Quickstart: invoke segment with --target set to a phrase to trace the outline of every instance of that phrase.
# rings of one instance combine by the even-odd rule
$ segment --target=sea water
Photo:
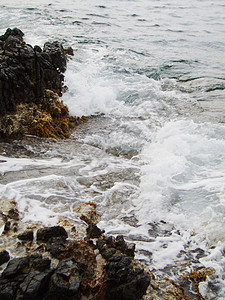
[[[59,217],[75,218],[73,209],[75,204],[90,201],[97,203],[100,220],[99,226],[105,229],[106,233],[115,235],[123,234],[127,241],[135,241],[137,250],[136,258],[142,260],[159,276],[167,276],[175,279],[196,266],[213,267],[216,271],[213,278],[200,285],[201,294],[208,299],[224,299],[225,291],[225,147],[225,111],[224,107],[225,95],[225,58],[224,54],[225,38],[225,4],[220,0],[211,1],[181,0],[128,0],[38,1],[0,0],[0,33],[4,35],[5,29],[17,27],[24,31],[27,44],[43,46],[46,41],[59,40],[65,46],[72,46],[75,54],[68,63],[65,80],[68,90],[61,99],[69,106],[70,114],[77,116],[89,116],[89,121],[79,127],[68,141],[49,141],[28,137],[24,140],[1,144],[0,183],[0,196],[17,202],[18,208],[23,214],[23,222],[42,222],[47,225],[56,224]]]

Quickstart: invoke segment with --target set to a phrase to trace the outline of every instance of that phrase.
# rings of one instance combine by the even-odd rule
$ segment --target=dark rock
[[[65,238],[62,238],[61,236],[59,237],[53,237],[48,240],[47,245],[47,251],[49,251],[51,253],[52,257],[59,258],[61,254],[65,250],[66,246],[65,242]]]
[[[104,250],[101,252],[101,253],[103,257],[107,260],[113,256],[116,252],[116,249],[114,248],[109,248]]]
[[[18,28],[14,28],[13,30],[9,28],[8,28],[5,33],[4,35],[0,36],[0,41],[6,41],[9,36],[16,36],[17,38],[22,40],[23,35],[24,36],[23,32],[19,29]]]
[[[45,269],[50,269],[51,261],[49,258],[42,258],[42,256],[41,255],[37,255],[33,257],[32,256],[32,260],[31,264],[34,269],[41,272],[47,270]]]
[[[56,70],[60,70],[60,72],[65,72],[66,68],[66,58],[63,47],[62,46],[59,42],[56,41],[51,43],[49,42],[45,43],[44,45],[43,52],[48,54],[51,59],[52,63]]]
[[[122,300],[137,300],[141,299],[144,294],[145,294],[150,282],[149,276],[146,274],[141,274],[143,275],[139,275],[134,279],[129,281],[129,282],[116,286],[112,287],[108,292],[105,299],[108,300],[115,300],[113,299]]]
[[[5,270],[3,271],[2,276],[5,279],[10,279],[22,274],[23,275],[27,273],[27,269],[25,268],[29,267],[29,258],[27,257],[23,257],[25,258],[15,258],[10,261],[7,266]]]
[[[112,247],[115,246],[115,238],[112,236],[107,237],[105,238],[107,245],[112,246]]]
[[[82,274],[83,281],[88,282],[89,282],[94,279],[96,266],[97,266],[96,255],[92,246],[87,242],[82,240],[77,240],[79,241],[74,241],[68,244],[66,248],[62,254],[61,253],[60,259],[64,260],[66,259],[73,258],[76,262]]]
[[[37,271],[31,271],[20,285],[20,288],[18,293],[18,297],[19,299],[30,300],[28,299],[38,300],[43,299],[43,296],[46,291],[48,287],[51,276],[53,272],[48,270],[48,271],[41,272],[41,273]]]
[[[43,258],[40,254],[36,254],[26,257],[12,259],[0,276],[0,299],[25,300],[66,300],[89,299],[110,299],[108,300],[121,299],[138,300],[144,295],[150,282],[150,276],[141,269],[136,267],[133,263],[133,258],[125,253],[130,251],[133,255],[134,248],[133,244],[126,244],[122,236],[115,237],[105,237],[97,226],[91,222],[88,226],[92,229],[89,233],[90,237],[100,235],[95,244],[91,241],[79,240],[72,241],[66,240],[68,235],[63,227],[57,226],[44,228],[37,231],[37,241],[44,242],[47,244],[41,244],[43,251],[49,251],[53,257],[58,258],[60,261],[55,269],[51,268],[51,260],[48,258]],[[95,251],[97,247],[105,260],[100,260]],[[24,238],[29,230],[21,235]]]
[[[79,271],[79,270],[74,259],[73,258],[71,259],[67,259],[60,262],[51,278],[48,295],[47,295],[45,299],[48,300],[52,299],[57,300],[78,299],[82,298],[77,294],[79,293],[79,289],[81,282],[81,277]]]
[[[10,209],[8,212],[8,216],[7,214],[8,218],[18,221],[19,219],[19,213],[17,209],[15,208]]]
[[[8,28],[4,35],[0,36],[0,108],[1,106],[0,115],[7,117],[0,122],[0,136],[4,137],[6,136],[17,135],[21,132],[23,132],[23,117],[18,120],[19,124],[16,123],[15,116],[9,114],[15,114],[19,104],[39,105],[41,103],[46,89],[51,90],[59,95],[62,95],[64,75],[61,73],[66,71],[66,56],[62,46],[59,42],[45,43],[43,50],[37,46],[33,47],[25,43],[23,39],[23,32],[17,28],[12,29]],[[26,116],[26,122],[29,123],[29,117],[32,121],[32,111],[30,117]]]
[[[120,235],[115,238],[111,236],[102,238],[97,240],[96,245],[103,257],[107,258],[108,254],[106,251],[108,249],[113,248],[128,256],[133,257],[134,257],[135,249],[135,244],[133,243],[130,244],[125,242],[123,237],[124,236]]]
[[[116,238],[115,242],[114,243],[116,248],[122,252],[123,253],[129,256],[134,257],[135,248],[135,244],[134,243],[130,244],[127,244],[124,239],[122,235],[118,235]]]
[[[131,258],[122,256],[123,255],[114,254],[109,260],[109,261],[107,265],[106,264],[107,274],[109,278],[120,279],[121,281],[121,270],[124,271],[126,271],[126,276],[128,275],[130,267],[132,260]]]
[[[110,266],[110,262],[119,262],[122,258],[123,256],[120,254],[116,253],[116,254],[112,256],[109,260],[109,264]]]
[[[100,252],[101,254],[105,249],[106,251],[107,247],[106,240],[104,239],[99,239],[96,241],[96,245]]]
[[[10,221],[6,221],[6,223],[5,223],[3,232],[4,234],[8,232],[10,230],[11,226],[11,222]]]
[[[72,47],[66,47],[68,48],[64,48],[64,53],[67,55],[74,56],[74,53]]]
[[[118,235],[116,238],[115,242],[115,246],[121,249],[122,250],[124,250],[126,246],[126,244],[124,240],[124,237],[122,235]]]
[[[23,32],[15,27],[13,30],[7,29],[6,33],[0,37],[0,51],[2,51],[0,62],[0,105],[1,107],[0,114],[4,115],[7,113],[15,111],[17,104],[21,103],[40,103],[40,100],[43,96],[46,89],[52,90],[60,95],[62,94],[63,80],[64,78],[62,74],[66,68],[66,57],[62,46],[59,42],[46,43],[42,52],[40,47],[36,46],[34,48],[23,41]]]
[[[47,242],[50,238],[55,237],[60,237],[65,241],[67,239],[68,235],[66,231],[63,227],[59,226],[52,226],[54,227],[50,227],[39,229],[37,232],[37,241],[43,242]]]
[[[16,258],[10,261],[0,277],[0,299],[22,299],[31,299],[38,300],[43,299],[43,295],[47,292],[48,287],[51,276],[54,270],[50,270],[50,265],[51,261],[38,255],[33,256],[20,258]]]
[[[93,223],[90,223],[86,230],[87,232],[87,237],[90,238],[98,238],[102,235],[103,231],[97,227],[97,225]]]
[[[37,52],[41,53],[42,51],[41,47],[40,47],[37,45],[34,46],[34,51]]]
[[[140,299],[145,293],[150,282],[150,278],[148,274],[144,273],[142,269],[134,269],[132,265],[132,259],[123,255],[115,254],[108,261],[106,268],[106,277],[108,281],[108,288],[105,299],[111,300],[115,299],[119,299],[124,300],[124,299],[135,300]]]
[[[12,224],[12,228],[13,232],[17,232],[18,230],[18,224],[19,223],[15,222]]]
[[[0,254],[0,265],[4,264],[4,263],[9,261],[10,260],[10,256],[8,252],[5,250],[3,251],[1,251]]]
[[[129,243],[131,244],[127,244],[127,245],[124,252],[127,256],[134,257],[135,253],[135,249],[136,245],[133,243]]]
[[[15,297],[17,293],[17,291],[19,287],[20,282],[18,281],[10,281],[2,279],[0,279],[0,299],[3,300],[12,300],[16,299]]]
[[[33,231],[29,230],[24,232],[23,233],[18,235],[17,238],[23,241],[33,241]]]

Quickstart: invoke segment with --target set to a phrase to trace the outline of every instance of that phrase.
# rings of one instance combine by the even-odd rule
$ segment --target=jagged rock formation
[[[15,27],[13,30],[8,29],[4,35],[0,36],[0,87],[1,91],[0,96],[1,115],[15,111],[18,104],[23,103],[34,103],[39,104],[43,97],[46,89],[51,90],[59,95],[62,93],[63,78],[64,78],[62,73],[66,70],[66,56],[64,53],[63,47],[57,42],[49,43],[49,42],[44,45],[43,52],[39,46],[33,47],[25,43],[23,39],[23,32]]]
[[[66,64],[67,60],[66,53],[67,52],[59,42],[45,43],[43,50],[38,46],[32,47],[23,40],[23,32],[19,28],[7,29],[4,35],[0,36],[0,114],[1,118],[0,123],[0,137],[14,137],[25,134],[31,134],[43,137],[68,137],[70,129],[75,124],[80,121],[75,118],[70,118],[67,106],[62,103],[59,98],[62,94],[64,77],[63,73],[66,69]]]
[[[210,268],[201,268],[185,274],[179,279],[179,284],[168,278],[156,278],[150,270],[134,258],[135,250],[135,244],[126,243],[122,235],[115,237],[106,235],[96,224],[97,219],[96,206],[92,201],[77,207],[79,216],[82,221],[80,225],[76,222],[76,227],[66,219],[62,219],[58,226],[44,227],[40,224],[29,224],[28,226],[21,221],[15,202],[0,198],[0,228],[5,224],[4,230],[1,234],[2,244],[0,248],[0,290],[0,299],[39,299],[43,300],[58,299],[75,299],[112,300],[116,299],[125,300],[160,300],[177,299],[182,300],[203,299],[199,291],[199,283],[205,281],[207,277],[213,274],[214,270]]]
[[[74,299],[81,299],[85,296],[91,299],[121,299],[138,300],[144,295],[150,282],[150,276],[142,269],[132,265],[134,250],[130,251],[131,257],[125,254],[128,247],[122,237],[117,238],[100,236],[98,242],[98,247],[93,242],[82,240],[66,241],[67,233],[63,227],[59,226],[42,228],[37,231],[37,241],[40,246],[33,254],[24,257],[11,259],[2,273],[0,280],[0,299],[58,299],[63,300]],[[105,247],[109,247],[111,255],[104,255],[104,259],[100,254],[95,253],[97,249],[106,253]],[[5,251],[2,255],[7,257],[1,263],[9,261],[9,254]],[[58,263],[53,267],[50,265],[53,258],[58,259]],[[50,253],[50,258],[43,256],[46,250]]]

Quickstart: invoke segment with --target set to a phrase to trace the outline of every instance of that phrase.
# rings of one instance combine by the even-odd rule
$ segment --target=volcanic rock
[[[25,43],[23,39],[24,34],[20,29],[14,28],[13,30],[7,29],[6,33],[0,37],[0,92],[0,101],[1,109],[0,114],[3,115],[16,110],[16,105],[20,103],[39,103],[46,89],[50,89],[56,92],[60,95],[62,93],[63,79],[62,71],[63,73],[66,68],[66,57],[63,51],[63,47],[59,42],[47,43],[44,46],[43,51],[36,47],[34,48],[30,45]]]
[[[61,300],[74,299],[80,299],[80,297],[78,297],[79,288],[81,283],[81,278],[80,272],[76,264],[75,260],[72,258],[71,259],[67,259],[60,262],[51,278],[48,294],[45,298],[46,300],[49,299]]]
[[[63,227],[59,226],[55,226],[51,227],[48,227],[39,229],[37,232],[37,241],[43,242],[47,242],[50,238],[55,237],[60,237],[65,240],[67,239],[68,235],[66,231]]]
[[[103,231],[97,227],[97,225],[91,222],[87,228],[86,230],[87,232],[87,237],[90,238],[98,238],[102,235]]]
[[[134,269],[131,264],[132,262],[132,258],[117,254],[114,254],[108,261],[106,268],[108,283],[108,288],[106,296],[106,299],[110,300],[117,299],[123,300],[127,299],[132,300],[136,300],[140,299],[145,294],[146,290],[149,285],[150,281],[150,276],[145,273],[143,269]]]
[[[0,117],[0,138],[13,138],[28,134],[48,138],[62,138],[69,137],[71,128],[85,120],[84,118],[69,117],[68,107],[59,99],[65,89],[63,85],[64,77],[63,73],[66,69],[67,58],[63,46],[57,41],[44,43],[43,51],[38,45],[33,47],[25,42],[23,38],[24,34],[19,28],[7,29],[4,35],[0,36]],[[70,49],[67,53],[73,53]]]
[[[49,269],[50,265],[50,261],[46,260],[41,257],[34,256],[28,257],[16,258],[10,261],[0,277],[0,299],[35,299],[33,300],[43,299],[43,295],[46,291],[48,286],[51,275],[53,271]]]
[[[32,241],[34,237],[33,236],[33,231],[29,230],[27,231],[26,231],[18,235],[17,238],[22,241]]]

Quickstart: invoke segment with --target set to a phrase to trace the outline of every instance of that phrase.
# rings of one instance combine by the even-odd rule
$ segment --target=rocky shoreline
[[[204,299],[201,295],[198,288],[199,283],[206,280],[207,276],[213,274],[214,270],[204,268],[188,273],[177,283],[167,278],[156,278],[152,272],[142,263],[135,259],[135,244],[125,242],[123,235],[113,236],[107,236],[96,224],[98,220],[95,203],[89,201],[77,207],[76,211],[79,222],[63,218],[59,222],[57,226],[45,227],[41,224],[33,223],[25,224],[22,220],[22,216],[18,210],[15,202],[1,199],[0,220],[1,236],[0,259],[0,299],[111,299],[132,300],[142,299],[146,300],[153,299]]]
[[[41,224],[31,223],[25,224],[15,202],[0,198],[0,299],[122,299],[133,300],[142,299],[203,299],[199,291],[199,283],[206,280],[207,276],[213,274],[214,270],[203,268],[188,273],[179,280],[179,284],[168,278],[156,278],[145,265],[135,259],[135,244],[126,242],[123,236],[107,236],[102,230],[97,227],[98,219],[95,202],[82,203],[76,210],[78,221],[74,222],[68,219],[59,219],[57,226],[45,227]],[[16,28],[9,29],[0,38],[0,138],[4,140],[30,135],[53,139],[69,137],[72,129],[80,123],[86,121],[86,117],[78,118],[69,116],[68,108],[59,98],[65,90],[63,83],[68,55],[73,55],[72,48],[66,49],[58,42],[46,43],[42,49],[38,46],[32,47],[24,42],[21,30]],[[158,234],[153,227],[153,235]]]
[[[57,226],[38,229],[36,233],[36,242],[38,246],[35,251],[26,256],[12,259],[2,273],[0,281],[0,299],[81,299],[85,297],[89,299],[140,299],[146,291],[150,281],[150,276],[142,269],[135,267],[132,263],[132,258],[134,254],[134,247],[127,245],[124,241],[122,236],[118,236],[116,239],[112,237],[105,237],[97,226],[91,222],[87,228],[87,238],[83,240],[67,240],[68,234],[62,226]],[[33,240],[32,231],[26,231],[16,237],[25,244],[29,243]],[[7,252],[1,252],[1,256],[8,260]]]

